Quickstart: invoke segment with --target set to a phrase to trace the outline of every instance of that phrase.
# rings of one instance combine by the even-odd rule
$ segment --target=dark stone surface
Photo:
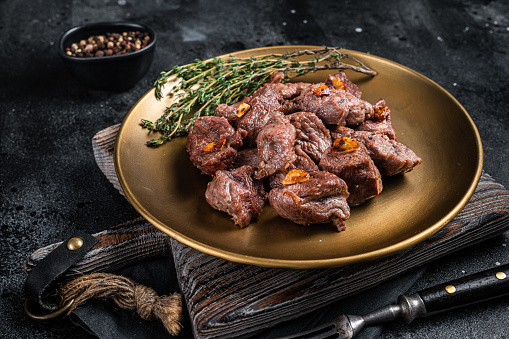
[[[414,1],[213,1],[106,0],[42,1],[15,0],[0,2],[0,75],[1,201],[0,249],[2,261],[0,265],[0,338],[86,338],[90,336],[67,320],[49,323],[35,323],[27,320],[22,311],[24,274],[21,266],[26,257],[39,247],[61,240],[77,229],[93,233],[138,216],[130,204],[111,186],[95,164],[90,140],[96,132],[122,120],[132,105],[149,89],[160,72],[173,66],[242,49],[285,44],[305,44],[337,46],[370,53],[398,62],[427,76],[448,90],[467,110],[479,129],[485,150],[485,171],[509,188],[508,152],[509,138],[509,3],[505,1],[418,0]],[[58,39],[69,27],[89,22],[121,20],[144,23],[155,29],[159,37],[155,60],[148,74],[131,90],[121,93],[108,93],[87,89],[75,81],[64,67],[56,51]],[[388,325],[381,338],[509,338],[509,298],[505,297],[465,309],[418,321],[410,325],[399,323]],[[507,233],[435,262],[412,290],[507,262],[509,253]]]

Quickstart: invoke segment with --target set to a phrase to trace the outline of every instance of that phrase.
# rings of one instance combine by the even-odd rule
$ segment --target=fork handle
[[[509,264],[505,264],[494,268],[445,283],[417,292],[423,300],[426,309],[425,316],[436,313],[467,305],[505,295],[509,293]]]

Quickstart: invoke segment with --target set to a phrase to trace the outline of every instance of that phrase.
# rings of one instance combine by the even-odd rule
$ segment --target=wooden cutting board
[[[461,212],[445,227],[428,239],[402,252],[374,261],[355,264],[339,268],[301,270],[266,268],[235,263],[200,252],[176,241],[157,229],[141,218],[115,227],[110,230],[96,234],[99,240],[94,253],[88,255],[67,275],[70,279],[76,271],[83,274],[100,271],[113,271],[140,259],[139,253],[148,253],[144,258],[173,254],[181,290],[185,298],[194,333],[197,338],[228,338],[251,335],[286,320],[290,320],[379,284],[398,275],[451,253],[499,234],[509,229],[509,192],[484,172],[473,196]],[[96,134],[93,139],[94,155],[99,166],[112,184],[123,194],[115,172],[113,161],[113,149],[119,125],[114,125]],[[58,244],[54,244],[36,251],[25,264],[27,271]],[[124,248],[123,254],[133,252],[133,255],[120,256],[110,249],[120,246]]]
[[[172,239],[171,245],[178,276],[194,328],[195,335],[199,338],[234,337],[248,334],[304,314],[315,308],[323,306],[373,286],[383,281],[452,252],[500,233],[509,228],[509,192],[495,182],[488,174],[483,174],[474,195],[456,218],[440,231],[425,241],[405,251],[378,261],[362,263],[339,268],[308,270],[274,269],[233,263],[195,250]],[[114,142],[119,126],[115,125],[100,132],[93,138],[94,154],[101,169],[117,189],[121,189],[115,174],[112,156]]]

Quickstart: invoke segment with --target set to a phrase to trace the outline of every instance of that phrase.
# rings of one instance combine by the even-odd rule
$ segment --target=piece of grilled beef
[[[258,134],[269,122],[272,118],[284,116],[282,105],[284,100],[280,92],[276,90],[269,84],[262,87],[254,93],[252,98],[249,102],[250,109],[241,117],[237,121],[236,125],[237,129],[245,130],[247,134],[245,143],[250,147],[254,147],[256,145],[256,141]]]
[[[322,120],[324,124],[340,125],[357,125],[372,117],[374,113],[372,105],[368,102],[358,98],[342,89],[331,88],[322,83],[312,85],[308,88],[303,90],[300,95],[287,104],[287,113],[300,111],[313,112]]]
[[[197,118],[193,128],[189,134],[186,147],[193,164],[205,174],[213,175],[218,170],[229,168],[235,158],[237,152],[237,148],[243,145],[242,139],[245,135],[245,132],[241,130],[235,130],[224,117],[206,116]]]
[[[260,162],[254,175],[254,178],[261,179],[269,176],[277,172],[286,170],[296,159],[296,155],[294,149],[296,137],[296,132],[295,128],[288,120],[285,116],[280,116],[272,119],[270,123],[263,127],[257,136],[256,143],[258,151],[258,155]]]
[[[252,96],[246,97],[236,103],[230,105],[226,104],[219,104],[216,109],[216,116],[225,117],[234,127],[247,131],[246,143],[251,147],[255,146],[256,138],[260,130],[269,122],[272,117],[283,115],[287,109],[286,103],[291,99],[301,94],[305,89],[309,88],[312,84],[306,83],[288,83],[284,84],[280,81],[285,78],[283,72],[272,74],[268,82],[254,92]],[[243,104],[247,104],[249,108],[243,115],[239,114],[239,108]]]
[[[323,123],[314,113],[306,112],[297,112],[292,114],[286,115],[296,130],[296,145],[299,145],[303,151],[309,155],[315,162],[319,162],[322,155],[331,145],[331,139],[330,132]]]
[[[208,183],[205,195],[206,199],[210,206],[216,209],[227,213],[232,216],[233,222],[242,228],[247,226],[252,220],[259,216],[265,203],[266,195],[262,182],[252,178],[253,170],[250,166],[243,166],[230,171],[224,170],[217,171],[212,181]]]
[[[285,76],[283,72],[279,72],[272,75],[266,85],[272,86],[273,89],[277,91],[282,95],[284,99],[291,99],[299,95],[305,89],[313,84],[300,82],[294,83],[284,83],[286,84],[281,83]]]
[[[409,148],[403,144],[390,139],[387,135],[379,133],[364,131],[356,131],[346,127],[338,127],[330,134],[336,139],[342,137],[348,137],[363,143],[367,150],[369,155],[383,176],[391,176],[405,173],[410,171],[416,166],[422,163],[422,159],[418,156]]]
[[[286,171],[282,171],[274,173],[273,175],[269,176],[268,181],[269,187],[273,188],[281,186],[284,179],[289,170],[294,169],[299,169],[308,172],[318,171],[319,169],[315,162],[308,156],[308,154],[303,151],[299,145],[296,145],[294,149],[296,156],[295,161],[290,165]]]
[[[422,163],[422,159],[418,156],[409,148],[403,144],[390,139],[384,134],[362,131],[357,131],[353,134],[355,139],[362,142],[366,147],[370,156],[378,167],[382,175],[387,176],[391,176],[405,173],[410,171],[416,166]]]
[[[309,172],[309,179],[306,181],[285,185],[272,189],[269,193],[269,201],[271,205],[278,213],[282,217],[290,220],[298,224],[307,225],[325,223],[333,221],[336,225],[339,231],[345,229],[345,223],[350,215],[350,209],[346,200],[348,196],[348,189],[346,183],[341,179],[335,175],[328,172],[321,171]]]
[[[258,156],[258,149],[256,148],[249,148],[241,150],[238,151],[234,160],[231,166],[231,170],[242,166],[250,166],[255,170],[256,170],[260,162],[260,160]]]
[[[289,169],[296,168],[301,169],[308,172],[316,171],[320,170],[319,169],[317,165],[306,152],[303,151],[300,145],[295,145],[294,149],[296,156],[296,160],[290,165]]]
[[[357,149],[345,151],[339,150],[333,146],[323,155],[321,160],[318,165],[321,170],[330,172],[336,175],[345,181],[348,186],[348,190],[350,194],[348,201],[349,205],[353,207],[358,205],[369,199],[374,197],[380,194],[383,188],[380,172],[370,157],[366,148],[362,143],[358,143],[354,141]]]
[[[340,72],[336,74],[328,76],[325,83],[328,87],[333,87],[337,89],[342,89],[360,99],[362,95],[362,93],[359,89],[357,85],[350,81],[350,80],[344,72]]]
[[[252,98],[253,97],[249,96],[245,97],[241,100],[231,105],[225,104],[219,104],[216,108],[216,116],[226,118],[232,126],[236,127],[237,122],[239,119],[238,113],[239,107],[244,103],[248,105]]]
[[[386,101],[382,99],[373,105],[374,113],[373,117],[367,119],[356,128],[357,130],[362,131],[366,131],[375,132],[387,135],[389,139],[397,141],[397,135],[395,130],[392,125],[391,118],[390,109],[386,105]]]

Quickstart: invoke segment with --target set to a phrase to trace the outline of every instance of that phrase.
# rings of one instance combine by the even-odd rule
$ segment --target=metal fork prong
[[[328,323],[321,326],[308,331],[300,332],[293,335],[283,337],[278,339],[319,339],[334,338],[334,335],[337,335],[337,331],[336,324],[332,323]]]

